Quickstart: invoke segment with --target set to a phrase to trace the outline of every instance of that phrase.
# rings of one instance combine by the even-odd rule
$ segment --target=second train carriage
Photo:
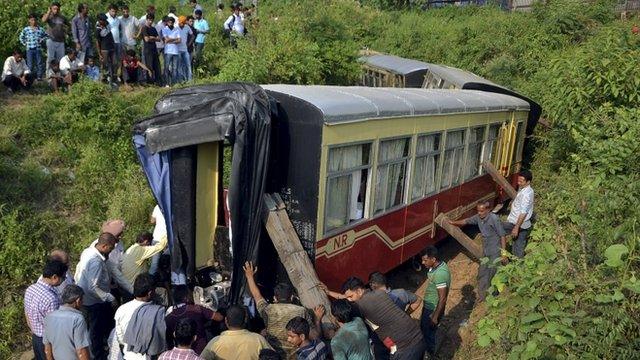
[[[495,162],[506,156],[511,174],[518,169],[530,110],[530,103],[516,97],[479,91],[288,85],[262,85],[262,89],[273,104],[268,149],[251,149],[254,154],[266,152],[269,156],[264,191],[280,193],[285,201],[289,216],[322,281],[335,288],[350,276],[366,277],[373,271],[387,271],[410,259],[426,246],[443,238],[446,233],[434,226],[434,217],[442,211],[454,218],[470,214],[478,202],[496,199],[496,186],[480,165],[483,160]],[[171,193],[181,194],[163,206],[173,209],[173,229],[182,229],[183,251],[191,252],[193,260],[183,264],[189,272],[211,263],[213,259],[215,224],[223,224],[222,177],[222,144],[230,129],[230,117],[244,115],[230,111],[216,111],[214,106],[205,109],[217,115],[206,118],[198,104],[197,115],[191,115],[189,108],[157,115],[138,124],[134,139],[140,147],[146,145],[176,170],[190,174],[168,183]],[[225,85],[193,88],[192,100],[197,103],[210,94],[221,92]],[[504,137],[500,130],[506,124],[515,124],[519,132],[513,137]],[[201,127],[205,120],[210,122],[211,131]],[[248,241],[232,234],[232,241]],[[175,163],[190,158],[186,166]],[[234,256],[253,256],[236,252]],[[180,209],[190,209],[186,215]],[[192,225],[177,224],[186,221]],[[153,191],[157,198],[161,192]]]

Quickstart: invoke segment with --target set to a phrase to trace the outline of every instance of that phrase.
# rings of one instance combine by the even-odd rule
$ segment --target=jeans
[[[514,239],[512,246],[512,253],[519,258],[523,258],[525,253],[525,249],[528,241],[528,236],[532,229],[532,226],[527,229],[520,228],[516,239]],[[511,223],[507,222],[503,222],[502,225],[504,229],[507,233],[511,233],[515,225]]]
[[[47,68],[49,68],[49,65],[52,60],[60,61],[61,58],[65,56],[65,46],[64,42],[57,42],[50,39],[46,40],[47,54]]]
[[[114,315],[114,311],[110,303],[106,302],[87,306],[84,306],[88,319],[88,325],[91,343],[90,348],[93,360],[103,360],[107,359],[108,352],[106,349],[108,346],[108,338],[111,331],[115,326]]]
[[[188,51],[180,51],[179,70],[179,74],[180,81],[192,81],[191,59],[190,55]]]
[[[37,75],[37,78],[40,79],[44,78],[44,70],[42,54],[41,49],[37,48],[27,49],[26,54],[26,61],[29,68],[32,74]]]
[[[102,58],[102,70],[103,76],[107,76],[110,81],[113,82],[115,81],[115,77],[117,73],[116,55],[114,50],[101,50]]]
[[[195,61],[194,62],[194,67],[198,68],[202,61],[202,57],[204,45],[204,43],[200,43],[196,42],[194,48],[195,49],[194,56]]]
[[[178,82],[179,78],[179,68],[178,68],[180,56],[177,54],[165,54],[165,84],[169,85],[173,85]]]
[[[152,72],[152,77],[148,77],[148,83],[154,82],[158,85],[162,85],[162,73],[158,54],[154,52],[143,52],[145,59],[144,63]]]
[[[43,341],[42,337],[37,336],[34,334],[31,335],[32,341],[32,346],[35,360],[46,360]]]
[[[493,265],[494,260],[500,258],[500,254],[492,256],[489,256],[489,263],[480,265],[478,271],[477,279],[478,285],[478,295],[479,301],[484,301],[487,295],[487,291],[491,285],[491,280],[495,275],[500,264]]]
[[[422,313],[420,320],[420,325],[421,331],[423,335],[426,347],[426,351],[430,354],[435,354],[436,340],[436,336],[437,326],[432,326],[430,319],[430,317],[433,311],[432,309],[428,309],[423,305]]]

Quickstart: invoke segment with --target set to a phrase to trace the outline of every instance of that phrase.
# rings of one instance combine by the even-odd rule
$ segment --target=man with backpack
[[[230,37],[231,44],[235,47],[236,43],[235,38],[239,36],[241,37],[245,35],[247,31],[244,25],[244,18],[241,12],[241,5],[238,3],[234,3],[232,6],[232,13],[229,17],[224,23],[223,28],[226,36]]]

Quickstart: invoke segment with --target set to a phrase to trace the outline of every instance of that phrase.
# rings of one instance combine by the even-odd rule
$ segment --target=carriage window
[[[496,161],[498,149],[499,139],[501,124],[493,124],[489,126],[489,130],[486,143],[483,152],[483,161],[489,161],[497,166]]]
[[[381,141],[379,146],[377,174],[375,192],[375,213],[379,213],[398,205],[404,203],[404,194],[405,188],[407,167],[409,155],[409,150],[410,138],[397,139]]]
[[[414,200],[425,196],[436,191],[436,175],[440,159],[440,152],[441,134],[431,134],[418,137],[416,147],[416,155],[414,165],[412,172],[413,176],[412,184],[411,199]]]
[[[370,159],[371,143],[362,144],[345,146],[330,149],[328,160],[328,179],[326,187],[327,199],[325,210],[325,233],[363,218],[367,186],[370,169]]]
[[[470,131],[468,151],[466,161],[465,170],[465,174],[464,179],[466,180],[471,179],[481,174],[481,168],[482,154],[485,131],[486,127],[484,126],[472,128]]]
[[[460,182],[463,157],[464,153],[464,138],[465,130],[447,131],[445,142],[445,148],[443,164],[441,188],[447,188],[457,184]]]

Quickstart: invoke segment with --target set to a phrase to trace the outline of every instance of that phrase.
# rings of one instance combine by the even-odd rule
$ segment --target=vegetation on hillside
[[[207,66],[198,73],[202,82],[240,80],[262,83],[351,84],[358,78],[357,51],[364,47],[397,55],[465,68],[541,101],[551,128],[538,127],[536,134],[538,152],[533,166],[538,218],[527,257],[501,269],[493,282],[501,295],[487,300],[487,316],[477,324],[477,353],[494,358],[640,358],[639,253],[638,229],[640,189],[638,161],[640,126],[638,119],[640,72],[636,62],[640,55],[640,38],[630,33],[631,23],[617,20],[610,3],[558,0],[536,8],[532,13],[506,13],[491,7],[451,7],[426,11],[405,8],[402,1],[369,1],[378,7],[361,6],[352,0],[261,1],[260,18],[249,29],[251,35],[233,51],[214,30],[219,21],[208,15],[214,29],[205,51]],[[0,105],[0,286],[3,290],[0,331],[0,358],[5,358],[28,339],[22,312],[22,290],[36,277],[46,252],[53,247],[69,248],[76,255],[97,233],[100,222],[109,217],[123,217],[129,224],[126,241],[130,241],[135,232],[146,228],[152,201],[129,141],[132,122],[149,113],[153,103],[165,90],[149,88],[143,91],[114,93],[97,84],[84,82],[67,95],[17,96]],[[46,9],[45,0],[7,3],[0,17],[0,32],[7,41],[0,44],[0,54],[7,55],[25,19],[15,16],[33,8]],[[130,4],[133,14],[141,14],[146,3],[138,1]],[[63,0],[63,11],[72,16],[74,5]],[[93,9],[106,7],[104,1],[88,1]],[[168,7],[169,1],[155,1],[160,10]],[[213,14],[210,3],[205,4],[206,13]]]

